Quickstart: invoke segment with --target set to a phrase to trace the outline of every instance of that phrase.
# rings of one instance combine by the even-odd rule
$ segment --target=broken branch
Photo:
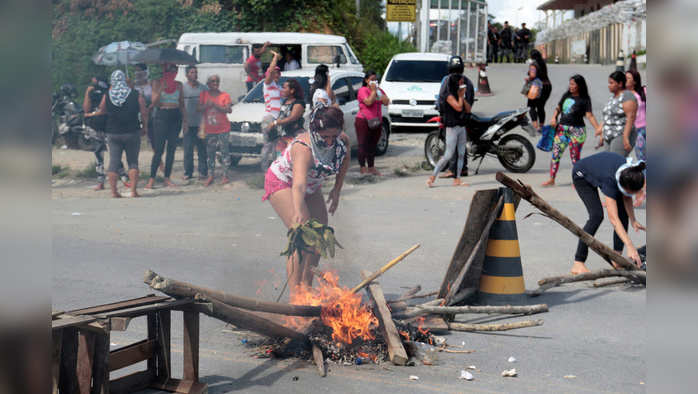
[[[356,293],[372,281],[401,261],[405,258],[415,250],[420,247],[420,244],[416,244],[410,248],[399,256],[388,263],[377,271],[372,274],[366,278],[358,285],[352,289],[352,293]]]
[[[471,324],[452,322],[448,322],[449,330],[458,331],[504,331],[521,328],[537,326],[543,325],[543,320],[529,320],[512,323],[494,324]]]

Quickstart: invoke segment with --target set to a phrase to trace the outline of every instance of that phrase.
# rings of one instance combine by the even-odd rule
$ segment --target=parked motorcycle
[[[93,150],[96,136],[96,131],[85,124],[83,110],[74,100],[77,95],[76,89],[71,84],[63,84],[58,91],[53,94],[52,99],[51,113],[52,119],[52,143],[56,143],[59,137],[68,148],[73,149]]]
[[[508,170],[515,173],[525,173],[535,164],[535,150],[529,139],[520,134],[508,133],[519,126],[530,135],[535,137],[536,131],[530,123],[528,117],[529,108],[522,108],[517,110],[502,112],[492,117],[487,117],[471,114],[466,122],[467,138],[467,153],[471,161],[480,159],[474,174],[477,174],[484,158],[489,155],[496,156],[502,165]],[[446,145],[445,140],[445,128],[440,121],[440,117],[436,116],[428,120],[429,123],[440,123],[439,129],[431,132],[426,138],[424,150],[427,162],[434,168],[445,152]]]

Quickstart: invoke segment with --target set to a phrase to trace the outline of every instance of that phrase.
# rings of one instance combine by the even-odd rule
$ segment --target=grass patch
[[[52,165],[52,176],[58,178],[64,178],[69,176],[70,174],[70,168],[67,166],[56,165]]]
[[[75,176],[82,178],[88,178],[92,179],[97,178],[98,175],[96,169],[96,162],[93,161],[87,166],[83,169],[77,172]]]
[[[265,175],[263,174],[259,174],[248,177],[246,180],[247,185],[251,188],[254,189],[263,189],[264,187],[265,179]]]

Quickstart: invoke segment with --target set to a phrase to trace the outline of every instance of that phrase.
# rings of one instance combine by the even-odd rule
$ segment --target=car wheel
[[[390,128],[388,122],[384,120],[381,129],[381,135],[379,140],[377,144],[376,152],[376,156],[382,156],[388,151],[390,132]]]

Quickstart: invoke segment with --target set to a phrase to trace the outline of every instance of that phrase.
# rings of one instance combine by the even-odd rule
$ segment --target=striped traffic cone
[[[500,194],[504,194],[504,203],[500,215],[491,227],[479,287],[479,303],[489,305],[526,304],[525,289],[515,217],[515,210],[512,191],[508,188],[500,188]]]

